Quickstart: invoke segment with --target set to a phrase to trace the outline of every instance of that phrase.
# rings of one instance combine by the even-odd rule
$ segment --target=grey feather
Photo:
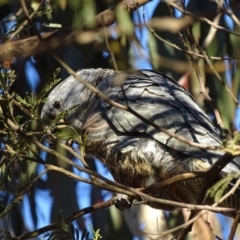
[[[107,102],[95,95],[74,77],[69,77],[53,89],[43,107],[41,117],[47,116],[51,118],[57,117],[61,112],[77,106],[74,112],[66,116],[66,121],[78,128],[79,133],[87,134],[86,153],[93,154],[106,164],[116,180],[131,187],[142,187],[162,180],[166,178],[183,172],[200,170],[208,168],[224,154],[220,151],[214,152],[193,147],[154,128],[131,113],[112,106]],[[88,69],[77,72],[80,77],[97,88],[111,99],[123,105],[128,106],[146,119],[173,133],[177,134],[192,142],[219,147],[222,145],[219,133],[213,126],[207,116],[187,91],[172,79],[162,74],[148,70],[142,70],[131,72],[116,72],[112,70],[96,69]],[[179,192],[170,194],[170,190],[160,191],[154,195],[158,197],[166,197],[170,199],[194,203],[199,193],[193,185],[203,183],[203,179],[196,182],[192,181],[185,183],[178,184]],[[239,158],[235,158],[233,162],[227,165],[221,173],[222,176],[239,171]],[[226,206],[240,206],[240,200],[234,204],[226,202]],[[53,106],[55,101],[60,101],[61,107],[57,109]],[[151,205],[160,208],[164,208],[164,206]],[[185,188],[190,194],[184,193]],[[199,162],[202,167],[199,168]]]

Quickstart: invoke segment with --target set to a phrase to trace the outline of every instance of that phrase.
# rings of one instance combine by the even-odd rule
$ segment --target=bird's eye
[[[61,107],[61,105],[60,101],[55,101],[53,104],[53,108],[58,109],[62,108]]]

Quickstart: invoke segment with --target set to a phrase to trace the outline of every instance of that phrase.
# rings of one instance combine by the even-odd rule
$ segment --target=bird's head
[[[81,122],[84,114],[84,110],[85,106],[89,100],[93,93],[81,83],[80,84],[79,80],[72,76],[70,76],[59,84],[52,90],[47,98],[42,110],[41,114],[41,118],[43,122],[47,122],[53,120],[57,118],[61,119],[61,117],[65,119],[67,123],[69,123],[77,128],[81,128],[82,123]],[[82,79],[92,85],[96,86],[104,78],[110,74],[111,74],[115,71],[108,69],[84,69],[77,72],[77,74]]]
[[[84,103],[89,96],[89,92],[84,85],[80,83],[77,79],[72,76],[70,76],[54,88],[50,93],[46,100],[41,113],[41,119],[46,123],[53,120],[57,118],[59,121],[62,117],[69,123],[77,128],[81,128],[81,124],[80,119],[81,111],[79,111],[80,108]]]

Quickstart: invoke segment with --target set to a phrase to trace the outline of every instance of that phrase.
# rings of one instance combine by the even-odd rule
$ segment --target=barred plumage
[[[94,155],[107,165],[116,181],[132,187],[143,187],[161,181],[177,174],[199,170],[205,170],[223,155],[221,151],[216,152],[200,149],[189,145],[157,130],[131,113],[112,106],[92,92],[73,77],[69,77],[53,89],[43,107],[41,117],[56,117],[63,111],[77,105],[76,110],[67,117],[66,121],[78,129],[79,133],[87,135],[87,140],[85,148],[86,153]],[[202,111],[188,92],[172,79],[162,74],[148,70],[143,70],[128,72],[117,72],[106,69],[85,69],[77,73],[82,78],[96,87],[111,99],[123,105],[127,104],[142,116],[160,126],[191,141],[206,145],[221,146],[221,140],[218,132],[211,124],[206,114]],[[153,194],[153,196],[195,204],[206,179],[194,179],[177,184],[174,191],[170,189],[160,190]],[[236,158],[221,171],[220,177],[230,173],[236,173],[240,166],[239,158]],[[224,202],[221,206],[240,207],[239,191],[235,196]],[[152,207],[163,208],[165,206],[151,204]],[[60,102],[60,106],[55,106],[55,101]],[[119,86],[121,81],[123,85]]]

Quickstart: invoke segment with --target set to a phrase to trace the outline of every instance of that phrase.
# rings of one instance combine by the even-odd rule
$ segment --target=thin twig
[[[72,214],[70,217],[66,218],[64,222],[68,225],[73,221],[80,217],[93,212],[96,211],[104,209],[113,205],[116,199],[116,197],[112,197],[112,198],[104,202],[92,205],[92,206],[84,208]],[[22,240],[29,239],[34,237],[34,238],[46,232],[52,231],[53,230],[59,228],[59,224],[57,223],[53,223],[48,225],[33,231],[30,231],[21,235],[16,238],[18,240]]]
[[[39,31],[36,27],[32,20],[32,18],[37,12],[44,2],[43,0],[42,2],[39,6],[36,11],[33,12],[32,17],[30,17],[28,11],[24,0],[20,0],[21,6],[29,24],[32,28],[35,33],[39,39],[40,40],[42,40],[42,37]]]
[[[20,136],[24,137],[29,141],[33,143],[37,146],[42,150],[47,152],[64,161],[70,164],[80,170],[98,177],[107,183],[102,182],[101,187],[105,188],[107,190],[125,194],[132,197],[136,197],[136,195],[141,197],[150,202],[154,202],[166,205],[183,208],[187,208],[191,210],[195,209],[196,210],[207,210],[205,209],[212,211],[221,212],[236,213],[236,209],[230,208],[214,208],[210,206],[204,206],[191,204],[181,203],[174,201],[167,200],[163,199],[159,199],[149,196],[146,194],[137,190],[109,180],[95,172],[92,172],[91,170],[83,168],[79,166],[74,163],[69,159],[57,152],[52,149],[50,149],[41,144],[38,140],[34,139],[29,139],[27,135],[22,131],[21,131],[17,125],[13,123],[9,118],[7,122],[10,127],[14,130],[17,131]],[[42,164],[49,168],[49,170],[57,170],[67,175],[70,173],[66,170],[52,165],[47,164],[46,162],[39,158],[37,162]],[[111,187],[106,184],[111,184],[112,187]],[[75,175],[71,173],[74,177],[75,179]],[[79,179],[79,181],[83,181],[81,180]],[[77,176],[76,179],[78,178]]]
[[[232,224],[230,233],[228,237],[228,240],[233,240],[235,235],[236,230],[239,223],[240,217],[240,213],[238,213],[235,217],[234,222]]]
[[[117,72],[119,72],[119,67],[118,69],[117,63],[115,58],[114,53],[111,48],[109,44],[109,43],[106,31],[106,27],[104,25],[105,40],[107,48],[111,57],[113,63],[114,69]],[[123,84],[121,84],[122,80],[122,79],[119,78],[119,74],[118,73],[116,77],[117,77],[118,84],[122,85],[121,86],[121,88],[124,98],[125,102],[127,107],[129,108],[129,106],[127,98],[125,94],[125,91],[123,87]]]
[[[167,235],[171,233],[173,233],[181,229],[185,229],[186,228],[191,224],[193,224],[196,220],[200,218],[209,212],[210,211],[203,211],[189,221],[183,224],[169,230],[165,231],[160,234],[159,233],[159,237],[155,239],[163,238],[162,237]],[[223,196],[221,198],[218,202],[214,203],[211,207],[215,207],[217,206],[224,201],[231,195],[234,194],[235,190],[239,187],[240,183],[240,178],[229,192],[228,192]],[[236,214],[238,214],[238,211],[236,211]]]
[[[29,16],[27,12],[28,17],[27,20],[25,20],[17,30],[8,38],[7,42],[11,41],[12,40],[26,27],[29,22],[29,20],[33,18],[37,13],[42,6],[44,2],[43,0],[39,5],[37,9],[32,12],[30,16]],[[23,0],[23,4],[25,5],[25,3]],[[24,10],[23,7],[22,9]],[[27,13],[26,9],[25,10]],[[25,14],[26,16],[26,13]],[[38,36],[38,33],[37,34]]]
[[[206,17],[198,16],[190,12],[185,10],[180,7],[173,1],[169,0],[165,0],[165,2],[178,10],[185,15],[187,15],[193,17],[195,19],[205,22],[211,26],[219,30],[220,30],[224,31],[233,35],[240,36],[240,33],[235,31],[230,30],[224,27],[213,22],[207,18]],[[215,15],[216,14],[221,13],[221,11],[216,11]]]
[[[234,95],[232,91],[223,80],[220,76],[218,72],[216,70],[208,57],[206,53],[207,52],[199,48],[200,50],[205,57],[206,62],[207,62],[210,67],[210,69],[212,69],[217,78],[221,83],[229,94],[230,96],[236,104],[240,107],[240,103],[236,97]]]

